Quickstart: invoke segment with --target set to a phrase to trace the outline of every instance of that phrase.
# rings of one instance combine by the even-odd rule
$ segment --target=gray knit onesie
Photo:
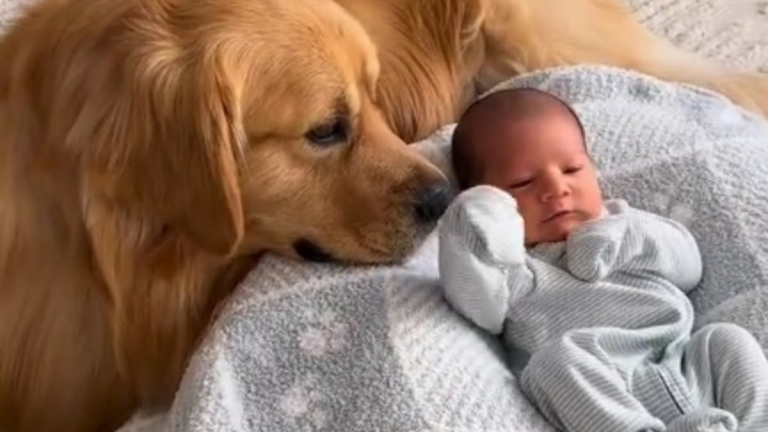
[[[513,197],[491,186],[477,186],[459,194],[440,221],[440,272],[446,298],[460,314],[486,330],[502,336],[508,347],[528,352],[531,356],[520,377],[521,388],[555,427],[570,432],[712,432],[717,431],[768,432],[768,363],[757,341],[745,330],[732,324],[715,324],[704,327],[691,336],[694,313],[686,294],[698,284],[702,274],[702,262],[696,242],[688,230],[675,221],[629,207],[623,200],[606,201],[604,216],[579,226],[565,242],[539,245],[526,251],[523,239],[523,223]]]

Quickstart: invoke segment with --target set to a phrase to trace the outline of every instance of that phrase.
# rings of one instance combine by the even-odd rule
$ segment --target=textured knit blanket
[[[242,431],[296,432],[301,431],[361,432],[366,431],[415,432],[424,431],[518,431],[535,432],[552,430],[520,393],[496,341],[489,338],[460,318],[444,303],[437,281],[433,238],[409,265],[393,268],[343,268],[290,262],[274,257],[264,260],[243,284],[190,366],[170,414],[152,430],[184,432]]]
[[[535,432],[552,430],[519,392],[512,366],[514,358],[506,358],[497,340],[488,337],[448,307],[437,284],[435,240],[432,236],[405,266],[353,268],[297,263],[269,256],[246,279],[191,363],[171,412],[152,426],[158,430],[180,432],[237,431],[293,432],[298,431],[486,431]],[[607,196],[624,198],[633,206],[668,216],[686,224],[699,242],[705,266],[703,282],[691,293],[700,324],[714,320],[740,323],[751,331],[768,347],[765,301],[768,297],[768,153],[768,123],[747,114],[720,96],[686,86],[664,83],[642,75],[604,67],[579,67],[543,71],[511,80],[498,88],[530,86],[545,90],[571,103],[585,126],[589,149],[601,171],[601,182]],[[449,127],[418,146],[449,174],[448,153]]]

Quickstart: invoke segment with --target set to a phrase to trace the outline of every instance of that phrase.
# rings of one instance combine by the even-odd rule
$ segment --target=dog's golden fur
[[[642,29],[617,0],[448,0],[437,1],[289,0],[44,0],[28,12],[0,43],[0,275],[0,430],[11,432],[99,432],[114,429],[138,407],[163,409],[171,400],[186,362],[216,309],[252,263],[254,254],[268,250],[296,257],[298,240],[305,240],[336,259],[370,263],[396,261],[409,253],[435,216],[415,216],[414,205],[445,182],[437,170],[403,144],[424,137],[457,117],[477,93],[514,74],[550,66],[589,62],[617,65],[719,90],[747,108],[768,113],[768,87],[765,76],[729,71],[679,52]]]

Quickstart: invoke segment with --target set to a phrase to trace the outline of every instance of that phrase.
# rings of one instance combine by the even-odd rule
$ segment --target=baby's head
[[[595,168],[587,152],[581,123],[570,108],[558,98],[541,91],[530,89],[513,89],[496,92],[476,102],[464,113],[453,134],[452,150],[453,166],[461,190],[482,184],[492,185],[510,193],[516,200],[525,223],[525,240],[528,245],[561,241],[577,226],[586,221],[599,217],[604,206]]]

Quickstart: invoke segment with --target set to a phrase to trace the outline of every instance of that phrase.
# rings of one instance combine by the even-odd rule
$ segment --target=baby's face
[[[553,114],[531,117],[497,124],[484,134],[487,140],[500,140],[482,145],[485,151],[480,162],[485,168],[479,180],[508,191],[516,200],[525,223],[525,236],[527,245],[549,242],[563,241],[574,228],[586,221],[597,218],[601,214],[603,202],[595,168],[586,152],[581,130],[576,119],[562,114]]]

